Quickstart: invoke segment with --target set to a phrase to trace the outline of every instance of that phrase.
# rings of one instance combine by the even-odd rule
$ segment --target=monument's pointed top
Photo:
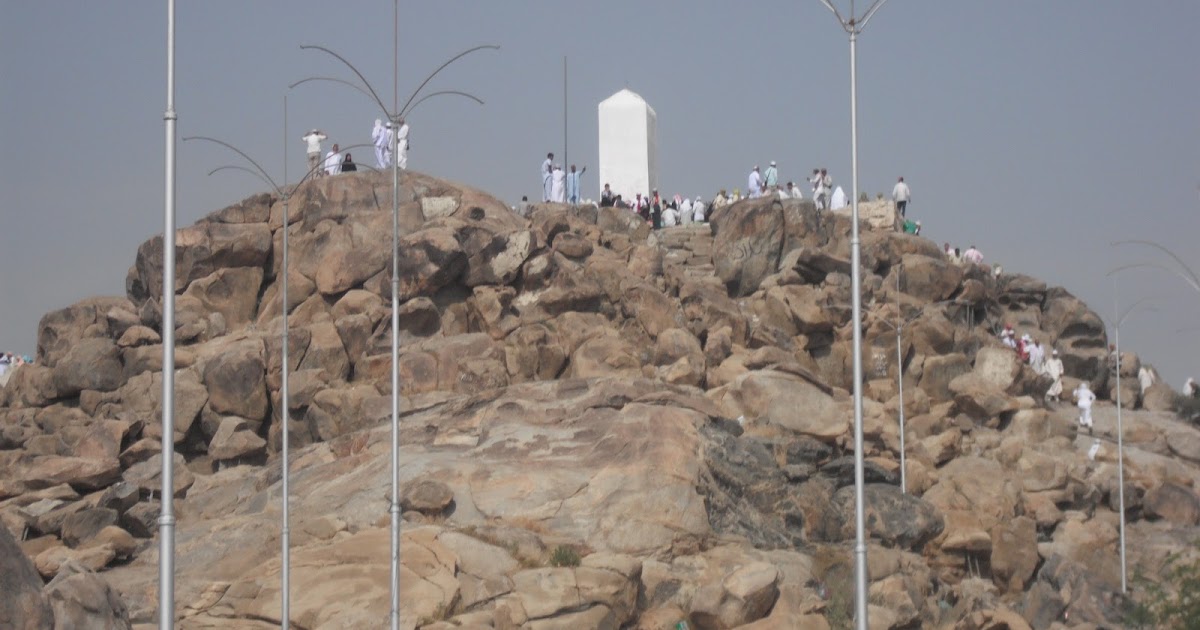
[[[638,94],[627,88],[624,88],[601,102],[600,105],[611,106],[624,106],[633,105],[647,108],[653,113],[653,108]]]

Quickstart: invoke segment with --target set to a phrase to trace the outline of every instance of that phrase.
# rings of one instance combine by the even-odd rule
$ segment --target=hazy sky
[[[1147,3],[1112,0],[968,2],[892,0],[876,15],[859,42],[859,120],[861,189],[888,193],[897,175],[905,175],[914,193],[910,209],[934,241],[979,246],[988,260],[1066,287],[1108,318],[1114,292],[1105,272],[1123,263],[1171,263],[1149,247],[1109,245],[1119,238],[1161,241],[1200,270],[1200,254],[1192,245],[1200,231],[1200,120],[1196,38],[1200,3],[1190,0]],[[486,100],[483,108],[461,99],[432,100],[412,115],[410,168],[483,188],[510,202],[538,191],[540,159],[563,148],[562,63],[569,56],[569,161],[592,166],[584,177],[585,195],[596,197],[596,103],[625,86],[642,95],[658,112],[661,189],[710,198],[718,188],[742,186],[751,165],[778,159],[783,182],[822,164],[849,191],[849,64],[847,36],[817,0],[762,1],[442,2],[400,3],[400,100],[434,67],[464,48],[487,42],[503,47],[466,58],[435,80],[430,89],[463,89]],[[40,315],[90,295],[120,294],[138,245],[163,228],[166,2],[21,2],[5,1],[0,26],[0,278],[0,349],[33,354]],[[382,1],[214,0],[178,3],[177,102],[180,135],[212,135],[235,143],[283,178],[283,101],[289,83],[313,75],[352,76],[324,53],[299,50],[302,43],[324,44],[355,63],[390,103],[392,91],[392,3]],[[1166,271],[1145,268],[1120,274],[1122,301],[1161,296],[1161,311],[1132,314],[1123,329],[1123,344],[1156,364],[1177,388],[1188,374],[1200,375],[1200,330],[1175,331],[1200,325],[1200,294]],[[300,135],[317,125],[343,145],[368,141],[377,107],[359,93],[335,84],[308,83],[290,91],[287,165],[294,180],[305,160]],[[204,174],[233,159],[216,148],[180,143],[178,221],[180,226],[264,188],[241,173]]]

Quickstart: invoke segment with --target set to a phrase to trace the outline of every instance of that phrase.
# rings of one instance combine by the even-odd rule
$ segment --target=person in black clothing
[[[610,188],[609,184],[606,183],[601,195],[600,207],[612,207],[615,202],[613,193]]]
[[[352,157],[350,153],[346,153],[341,165],[341,173],[353,172],[357,172],[357,165],[352,161]]]
[[[661,201],[656,195],[652,203],[651,212],[652,229],[657,230],[662,229],[662,208]]]

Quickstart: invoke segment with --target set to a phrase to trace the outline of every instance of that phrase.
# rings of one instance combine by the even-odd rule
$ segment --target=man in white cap
[[[761,197],[762,185],[762,178],[759,170],[759,166],[755,165],[748,178],[748,189],[747,194],[750,199],[755,199]]]
[[[301,138],[306,142],[307,156],[307,160],[309,172],[313,172],[315,177],[321,176],[321,171],[316,168],[321,162],[321,142],[328,137],[317,129],[313,129]]]
[[[776,163],[773,159],[765,173],[764,183],[766,190],[775,193],[778,189],[778,173]]]
[[[1043,373],[1052,379],[1052,383],[1045,396],[1048,401],[1059,402],[1063,388],[1062,379],[1064,368],[1057,350],[1052,350],[1051,357],[1045,362]]]
[[[1073,393],[1080,411],[1079,422],[1080,426],[1088,429],[1089,435],[1094,434],[1094,425],[1091,413],[1091,408],[1096,398],[1094,393],[1091,391],[1087,381],[1082,381]]]

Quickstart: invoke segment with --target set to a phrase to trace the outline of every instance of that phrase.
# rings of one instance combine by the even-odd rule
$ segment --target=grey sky
[[[860,177],[864,192],[887,192],[903,173],[914,191],[910,211],[935,241],[979,246],[989,261],[1065,286],[1107,317],[1112,313],[1112,289],[1104,272],[1123,262],[1170,262],[1150,248],[1108,246],[1116,238],[1144,238],[1163,242],[1200,270],[1200,257],[1191,245],[1200,229],[1200,122],[1194,29],[1200,22],[1200,3],[1189,0],[1148,3],[1095,0],[972,2],[891,0],[870,23],[859,44]],[[547,151],[562,152],[562,57],[570,57],[569,162],[590,165],[583,192],[596,197],[596,103],[625,86],[641,94],[658,113],[661,189],[710,198],[720,188],[742,186],[751,165],[778,159],[783,182],[824,165],[849,192],[848,44],[844,33],[817,0],[733,2],[445,2],[401,3],[401,100],[427,72],[458,51],[480,43],[500,44],[502,51],[476,54],[443,73],[431,88],[469,90],[488,102],[483,108],[462,100],[431,101],[412,116],[410,168],[477,186],[511,202],[538,191],[537,167]],[[39,316],[89,295],[119,294],[139,243],[162,229],[166,2],[6,2],[0,24],[0,185],[0,348],[32,354]],[[178,102],[180,135],[209,134],[235,143],[282,177],[282,100],[289,83],[314,74],[351,78],[335,61],[298,45],[317,42],[352,60],[391,102],[392,6],[391,2],[241,1],[178,2]],[[1123,329],[1123,343],[1157,365],[1177,388],[1197,366],[1200,331],[1174,332],[1199,323],[1200,296],[1169,273],[1151,269],[1122,273],[1122,300],[1165,295],[1162,312],[1134,314]],[[369,141],[375,106],[357,92],[332,84],[309,83],[290,92],[288,168],[293,180],[302,169],[302,131],[318,125],[343,145]],[[179,146],[179,226],[264,188],[246,175],[204,173],[233,159],[216,149],[188,143]]]

